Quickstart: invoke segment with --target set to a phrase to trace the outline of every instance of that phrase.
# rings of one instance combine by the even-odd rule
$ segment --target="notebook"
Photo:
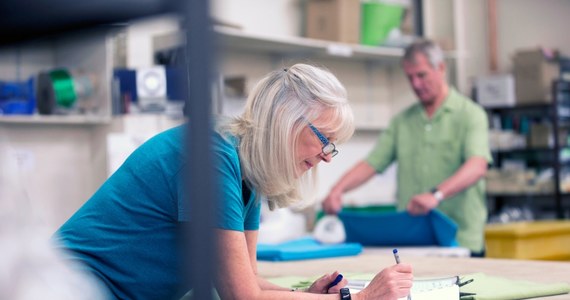
[[[452,277],[415,279],[410,293],[410,298],[416,300],[440,300],[444,299],[449,300],[460,300],[459,281],[459,276],[450,276]],[[351,293],[357,293],[368,285],[370,281],[366,280],[362,280],[348,279],[348,283],[346,287],[350,289]],[[397,300],[405,300],[409,299],[408,297],[404,297]]]

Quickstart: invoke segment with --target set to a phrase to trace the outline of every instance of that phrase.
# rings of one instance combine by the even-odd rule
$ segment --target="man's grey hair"
[[[406,48],[403,56],[402,61],[415,62],[415,54],[423,54],[434,68],[444,61],[444,55],[442,49],[434,42],[430,40],[426,39],[421,39],[416,41],[410,45]]]

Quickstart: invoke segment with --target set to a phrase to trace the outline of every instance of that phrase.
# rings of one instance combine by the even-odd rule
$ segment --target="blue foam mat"
[[[329,244],[322,244],[311,237],[307,237],[279,244],[272,245],[266,244],[257,244],[257,260],[274,261],[282,261],[295,260],[312,259],[332,257],[358,255],[362,250],[362,246],[357,243]]]

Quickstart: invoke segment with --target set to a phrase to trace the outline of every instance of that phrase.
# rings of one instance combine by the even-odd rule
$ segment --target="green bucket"
[[[400,5],[385,3],[377,1],[362,2],[361,19],[361,44],[375,46],[383,44],[391,30],[400,26],[401,21],[404,11],[404,7]]]

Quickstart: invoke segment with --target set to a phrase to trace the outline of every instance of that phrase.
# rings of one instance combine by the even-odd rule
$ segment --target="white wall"
[[[177,31],[179,28],[179,19],[173,16],[166,15],[164,16],[153,17],[134,21],[130,24],[127,30],[126,39],[126,47],[127,67],[132,69],[150,67],[154,65],[154,60],[152,42],[152,38],[156,35]]]
[[[7,81],[13,81],[26,80],[31,76],[36,74],[37,72],[45,70],[52,67],[55,59],[51,43],[35,43],[27,43],[4,48],[0,48],[0,80]]]
[[[72,125],[42,124],[6,124],[0,123],[0,165],[2,169],[0,176],[0,188],[4,193],[0,206],[13,205],[19,210],[24,210],[37,217],[45,227],[55,229],[65,221],[96,189],[105,178],[104,166],[105,158],[99,154],[100,140],[98,136],[97,127]]]
[[[517,49],[521,48],[526,49],[541,46],[552,48],[558,48],[565,56],[570,56],[570,41],[568,34],[570,11],[570,1],[566,0],[497,0],[498,18],[498,38],[499,66],[502,71],[510,71],[512,64],[511,58]]]
[[[301,0],[213,0],[212,2],[212,14],[216,21],[241,27],[244,31],[253,33],[278,36],[301,36],[303,31],[302,25],[304,21],[303,8],[305,1]]]

